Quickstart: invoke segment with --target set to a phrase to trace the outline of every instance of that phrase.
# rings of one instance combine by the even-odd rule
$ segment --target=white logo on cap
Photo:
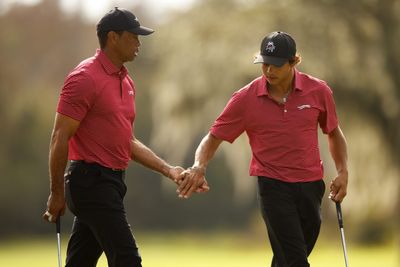
[[[271,41],[267,43],[266,50],[267,52],[271,52],[271,53],[275,50],[275,46],[273,42]]]

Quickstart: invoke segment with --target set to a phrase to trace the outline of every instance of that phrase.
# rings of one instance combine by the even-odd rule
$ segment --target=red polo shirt
[[[264,176],[281,180],[287,182],[304,182],[322,179],[323,175],[323,167],[320,155],[318,141],[318,123],[325,134],[329,133],[337,127],[338,123],[332,91],[325,82],[295,70],[294,89],[289,96],[285,104],[281,104],[272,99],[268,92],[267,82],[264,76],[259,77],[238,91],[234,93],[232,97],[223,111],[214,123],[210,131],[215,137],[232,143],[241,133],[246,132],[248,136],[252,152],[252,157],[250,165],[250,176]]]
[[[133,82],[124,66],[120,70],[111,62],[103,51],[97,50],[95,56],[87,59],[82,62],[68,75],[62,89],[57,109],[58,113],[65,115],[81,122],[74,136],[70,139],[69,146],[69,160],[83,160],[87,162],[94,162],[110,168],[125,169],[131,157],[131,141],[133,134],[133,124],[135,116],[135,90]]]

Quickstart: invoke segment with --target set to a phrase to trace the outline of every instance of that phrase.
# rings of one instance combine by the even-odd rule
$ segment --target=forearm
[[[144,166],[162,174],[167,177],[170,177],[170,173],[172,166],[167,163],[162,159],[156,155],[153,151],[138,140],[136,139],[132,139],[131,143],[132,159],[137,162]]]
[[[60,135],[56,133],[53,133],[50,145],[49,160],[50,187],[51,193],[58,195],[64,195],[64,172],[67,164],[68,156],[68,138]]]
[[[217,138],[210,133],[203,138],[195,152],[195,158],[193,166],[194,168],[198,168],[204,171],[205,171],[209,161],[212,159],[222,140]]]
[[[335,132],[329,135],[329,147],[332,158],[334,160],[336,168],[338,173],[347,173],[348,171],[347,162],[348,158],[347,153],[347,145],[346,140],[340,128],[339,127],[333,131],[335,131]]]

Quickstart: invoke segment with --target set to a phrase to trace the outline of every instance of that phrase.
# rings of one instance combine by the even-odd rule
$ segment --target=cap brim
[[[154,30],[146,27],[140,26],[129,30],[126,31],[128,31],[138,35],[148,35],[154,33]]]
[[[254,61],[254,64],[260,63],[269,64],[280,67],[286,63],[287,61],[288,63],[288,59],[284,58],[276,57],[271,56],[257,55]]]

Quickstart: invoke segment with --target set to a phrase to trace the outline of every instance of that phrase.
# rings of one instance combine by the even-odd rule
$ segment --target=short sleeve
[[[57,108],[57,112],[61,114],[65,115],[74,119],[80,121],[85,117],[88,111],[91,107],[95,96],[95,85],[91,77],[85,73],[81,71],[75,73],[71,73],[67,78],[62,89],[59,100]]]
[[[244,132],[245,128],[245,118],[244,120],[245,112],[245,102],[243,94],[242,95],[240,90],[234,94],[222,112],[211,127],[210,132],[211,134],[220,139],[227,141],[231,143]]]
[[[320,113],[318,121],[323,133],[328,134],[333,130],[337,128],[338,126],[338,119],[337,117],[335,104],[332,91],[327,85],[322,91],[321,99],[323,108],[323,111]]]

